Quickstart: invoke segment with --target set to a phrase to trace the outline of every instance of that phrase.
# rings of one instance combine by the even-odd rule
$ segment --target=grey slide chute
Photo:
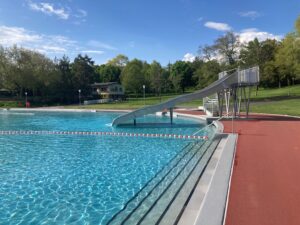
[[[210,85],[203,89],[192,93],[179,96],[159,104],[148,106],[141,108],[120,116],[114,119],[112,123],[113,127],[118,125],[123,124],[129,121],[133,121],[137,118],[146,115],[155,113],[161,111],[165,109],[171,109],[175,107],[175,105],[182,103],[187,102],[194,100],[203,98],[224,90],[225,89],[230,88],[236,86],[240,86],[244,85],[249,86],[259,83],[259,67],[254,67],[249,69],[243,70],[239,70],[229,75],[224,74],[223,76],[219,76],[219,80],[215,81]]]

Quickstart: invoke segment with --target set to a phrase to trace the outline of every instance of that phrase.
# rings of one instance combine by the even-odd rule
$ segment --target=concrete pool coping
[[[211,158],[192,194],[182,214],[178,223],[180,225],[219,225],[223,224],[226,213],[228,193],[229,192],[232,169],[236,146],[237,136],[236,134],[217,134],[222,138]]]
[[[127,109],[122,110],[104,109],[98,110],[100,109],[70,109],[50,107],[45,108],[39,107],[41,108],[4,108],[1,110],[6,111],[23,111],[40,112],[89,112],[93,113],[100,112],[129,112],[132,110],[125,110]]]

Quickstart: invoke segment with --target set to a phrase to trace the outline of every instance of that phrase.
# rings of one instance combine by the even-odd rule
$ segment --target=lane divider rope
[[[200,139],[207,140],[208,136],[189,135],[171,134],[159,134],[139,133],[117,132],[111,132],[83,131],[39,131],[23,130],[25,131],[19,130],[21,131],[13,130],[0,130],[0,135],[71,135],[92,136],[110,136],[137,137],[161,138],[180,139]]]

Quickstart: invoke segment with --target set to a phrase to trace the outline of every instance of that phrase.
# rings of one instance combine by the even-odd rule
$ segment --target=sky
[[[192,61],[198,54],[199,46],[210,45],[217,38],[229,31],[239,34],[241,42],[248,42],[256,37],[260,40],[271,38],[280,39],[289,32],[293,31],[295,21],[300,14],[300,0],[285,0],[253,0],[249,1],[237,0],[149,0],[63,0],[0,0],[0,45],[7,47],[15,45],[36,50],[52,58],[67,55],[71,60],[79,54],[87,54],[98,64],[103,64],[120,53],[128,56],[130,60],[136,58],[150,62],[155,60],[164,65],[180,60]]]

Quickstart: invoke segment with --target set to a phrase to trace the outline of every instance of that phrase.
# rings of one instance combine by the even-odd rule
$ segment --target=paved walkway
[[[278,116],[254,116],[252,120],[234,122],[234,130],[239,133],[235,162],[229,198],[229,202],[226,221],[226,225],[300,225],[300,119],[282,117]],[[225,132],[231,132],[232,126],[230,121],[224,121]]]

